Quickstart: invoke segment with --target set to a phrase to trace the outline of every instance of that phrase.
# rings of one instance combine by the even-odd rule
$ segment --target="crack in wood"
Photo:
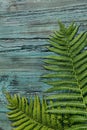
[[[23,37],[25,38],[0,38],[0,40],[37,40],[41,39],[44,40],[44,39],[48,40],[50,38],[43,37],[45,38],[41,37],[43,38],[39,37],[27,38]]]

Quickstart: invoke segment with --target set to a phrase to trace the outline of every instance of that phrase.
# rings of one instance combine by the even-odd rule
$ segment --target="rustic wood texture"
[[[42,82],[40,76],[44,74],[46,72],[43,68],[43,56],[50,54],[51,53],[47,51],[46,47],[49,43],[48,42],[48,37],[53,31],[58,29],[58,26],[57,21],[60,20],[64,22],[67,25],[73,21],[74,21],[79,25],[80,23],[80,31],[87,31],[87,0],[0,0],[0,127],[4,130],[11,130],[10,122],[8,120],[6,116],[7,109],[6,108],[6,101],[4,93],[4,91],[9,91],[12,93],[21,93],[21,94],[29,96],[29,94],[41,93],[45,90],[46,90],[48,86]]]

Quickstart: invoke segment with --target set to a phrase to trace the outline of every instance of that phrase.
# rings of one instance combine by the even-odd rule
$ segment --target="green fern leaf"
[[[55,54],[45,57],[44,63],[45,62],[44,68],[48,70],[48,74],[42,76],[45,83],[52,86],[52,87],[47,90],[46,92],[49,93],[47,92],[51,93],[50,96],[45,97],[48,104],[47,111],[45,112],[52,114],[58,114],[58,116],[61,112],[61,116],[63,113],[65,116],[69,115],[73,115],[69,118],[71,118],[72,116],[73,120],[76,118],[73,118],[74,115],[79,115],[79,118],[77,118],[78,125],[77,123],[76,125],[78,130],[79,130],[80,117],[83,121],[81,125],[81,129],[87,129],[87,121],[84,127],[85,119],[84,115],[85,115],[87,119],[87,50],[85,49],[87,46],[87,33],[85,32],[82,33],[77,35],[77,34],[79,27],[80,26],[76,26],[73,22],[69,27],[66,28],[64,24],[60,22],[59,23],[59,27],[60,27],[59,31],[56,31],[49,39],[49,41],[51,45],[52,46],[47,49]],[[73,125],[70,130],[73,128],[73,130],[75,130],[74,129]],[[53,102],[51,105],[50,101],[54,101]],[[71,122],[72,125],[72,119],[70,122]]]
[[[56,129],[55,128],[55,124],[53,123],[52,124],[51,126],[51,122],[53,122],[54,121],[50,118],[50,115],[46,114],[45,111],[47,105],[44,99],[42,99],[42,104],[39,97],[37,96],[35,96],[33,100],[31,97],[28,103],[28,100],[24,97],[20,97],[20,95],[13,94],[15,95],[13,96],[12,96],[8,93],[6,93],[6,98],[7,96],[8,103],[7,107],[8,107],[10,111],[7,113],[8,117],[12,123],[13,130],[58,130]]]

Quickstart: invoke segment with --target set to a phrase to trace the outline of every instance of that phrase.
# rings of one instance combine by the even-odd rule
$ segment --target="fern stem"
[[[85,103],[83,95],[80,84],[79,85],[78,73],[77,75],[76,70],[74,66],[75,66],[73,61],[74,61],[71,53],[70,52],[70,46],[68,43],[68,54],[71,60],[72,64],[73,71],[74,73],[77,84],[77,85],[79,88],[80,93],[82,98],[83,103],[85,106],[86,109],[86,101]],[[67,42],[69,43],[69,41]],[[86,110],[87,112],[87,109]]]

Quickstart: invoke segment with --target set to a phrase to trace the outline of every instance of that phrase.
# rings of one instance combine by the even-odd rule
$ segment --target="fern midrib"
[[[77,75],[76,70],[74,66],[74,62],[72,61],[74,61],[70,52],[70,48],[69,44],[70,46],[69,42],[70,42],[68,39],[67,37],[67,39],[68,43],[67,41],[68,48],[67,46],[68,50],[68,55],[70,58],[72,63],[72,67],[75,77],[77,84],[77,85],[79,88],[81,95],[83,103],[86,109],[86,103],[85,103],[82,91],[81,86],[79,83],[78,74]],[[87,112],[87,109],[86,110]]]
[[[79,82],[76,71],[75,70],[74,66],[73,59],[72,60],[73,72],[74,72],[76,81],[77,81],[77,86],[78,86],[81,93],[81,95],[84,105],[85,103],[83,97],[82,91],[81,90]],[[85,106],[86,106],[86,105],[85,104]]]

